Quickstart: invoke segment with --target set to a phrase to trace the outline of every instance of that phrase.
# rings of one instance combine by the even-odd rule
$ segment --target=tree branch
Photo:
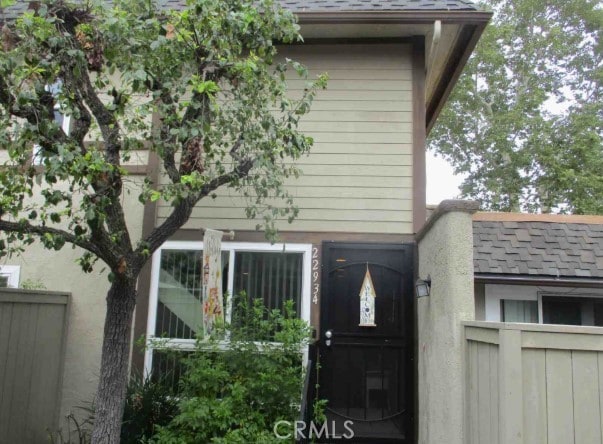
[[[119,129],[115,116],[107,109],[98,96],[90,80],[87,62],[75,59],[64,60],[63,79],[65,86],[69,86],[74,98],[74,103],[78,110],[79,116],[70,137],[80,147],[81,153],[85,154],[87,150],[84,141],[91,125],[92,117],[89,108],[99,124],[104,141],[105,157],[108,163],[117,167],[120,163],[120,152]],[[121,253],[126,253],[122,247],[126,247],[130,252],[132,249],[131,242],[125,221],[125,216],[119,200],[123,184],[121,174],[117,168],[106,178],[94,178],[91,183],[96,195],[106,195],[112,203],[106,208],[106,223],[111,232],[121,237],[122,243]],[[109,249],[113,246],[108,233],[102,225],[96,226],[88,224],[95,240]],[[81,46],[72,33],[71,38],[71,44],[81,50]],[[80,64],[77,71],[82,74],[78,77],[74,75],[76,64]]]
[[[160,117],[159,120],[158,137],[163,147],[160,157],[162,159],[164,168],[172,183],[180,183],[180,175],[175,161],[176,143],[175,137],[169,132],[169,128]],[[162,82],[157,79],[153,78],[152,83],[152,91],[160,93],[157,101],[159,106],[163,105],[169,107],[163,114],[177,116],[177,111],[176,104],[168,89],[163,86]]]
[[[87,67],[85,67],[81,76],[82,86],[80,89],[83,98],[88,106],[99,126],[104,141],[105,155],[106,160],[113,165],[117,166],[121,163],[119,156],[121,148],[121,143],[119,133],[120,127],[116,117],[112,112],[108,110],[104,104],[100,99],[94,88],[90,79]]]
[[[135,255],[134,264],[135,270],[139,270],[144,264],[147,257],[151,255],[170,237],[187,221],[190,216],[195,205],[202,199],[221,186],[240,179],[248,175],[254,164],[253,159],[242,159],[232,171],[215,178],[205,185],[198,193],[183,200],[176,205],[172,213],[166,218],[162,224],[154,229],[143,241],[134,253]]]
[[[24,233],[29,234],[34,234],[39,236],[43,236],[47,234],[64,237],[65,241],[84,249],[94,254],[111,266],[111,258],[107,257],[94,243],[78,238],[72,234],[62,230],[49,227],[33,225],[27,222],[12,222],[0,220],[0,231]]]
[[[65,85],[70,86],[73,93],[75,105],[77,108],[79,116],[75,121],[72,130],[69,135],[70,138],[75,141],[84,155],[87,151],[84,142],[86,135],[87,135],[91,125],[92,117],[88,109],[85,105],[83,98],[81,94],[79,85],[77,80],[73,74],[71,67],[62,70],[62,78]]]

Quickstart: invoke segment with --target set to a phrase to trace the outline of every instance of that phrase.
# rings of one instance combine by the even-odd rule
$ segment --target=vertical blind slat
[[[174,338],[194,339],[196,335],[198,319],[193,322],[188,314],[202,310],[201,304],[202,252],[189,250],[163,250],[161,254],[159,298],[156,320],[156,335]],[[303,257],[302,253],[248,252],[235,252],[235,269],[233,297],[245,292],[249,300],[262,299],[267,309],[281,309],[287,299],[295,303],[295,310],[299,311],[301,304]],[[224,267],[228,268],[228,258],[225,258]],[[226,272],[224,277],[227,282]]]

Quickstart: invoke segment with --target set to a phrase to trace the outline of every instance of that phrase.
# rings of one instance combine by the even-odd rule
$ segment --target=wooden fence
[[[466,441],[471,444],[603,444],[603,328],[540,325],[534,324],[510,324],[483,322],[465,322],[464,326],[466,342]]]
[[[49,430],[55,431],[58,426],[67,323],[70,296],[63,293],[0,289],[0,444],[28,443],[26,444],[49,443]]]

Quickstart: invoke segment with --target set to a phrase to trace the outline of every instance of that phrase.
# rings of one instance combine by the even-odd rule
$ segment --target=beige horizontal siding
[[[411,103],[398,100],[357,100],[356,96],[353,100],[341,100],[337,101],[329,100],[321,100],[323,94],[326,94],[326,91],[321,91],[320,95],[312,104],[312,113],[306,118],[310,118],[312,114],[318,111],[344,111],[355,110],[356,112],[365,111],[373,111],[377,109],[381,112],[398,112],[402,109],[410,109]]]
[[[358,80],[344,80],[332,78],[328,87],[328,91],[375,91],[379,92],[388,91],[404,91],[411,90],[412,87],[410,79],[406,80],[376,80],[369,77],[368,79]],[[288,80],[288,88],[290,91],[303,90],[308,86],[308,80]]]
[[[338,196],[343,199],[348,198],[359,199],[357,198],[378,199],[392,199],[410,200],[412,190],[409,188],[389,187],[391,188],[375,187],[358,187],[353,186],[345,187],[346,186],[334,187],[330,186],[326,187],[317,186],[314,184],[307,186],[301,186],[296,184],[288,187],[289,194],[295,197],[303,196],[303,198],[323,198],[333,192],[333,188],[338,188],[336,191]],[[229,190],[220,189],[216,194],[218,198],[226,198],[231,199],[235,197],[240,197],[232,190],[229,194]],[[299,200],[296,200],[296,204],[300,204]]]
[[[412,233],[412,84],[410,46],[398,44],[377,44],[373,45],[310,45],[285,48],[283,55],[306,64],[312,78],[326,71],[329,76],[328,89],[317,93],[311,113],[301,119],[300,129],[315,140],[311,154],[298,160],[296,164],[304,173],[299,179],[287,179],[288,189],[300,211],[298,218],[290,225],[285,222],[280,223],[280,229],[302,231],[325,231],[391,233]],[[202,201],[194,211],[186,228],[253,229],[258,222],[245,220],[244,201],[231,189],[218,190],[216,199]],[[299,97],[308,82],[296,78],[294,72],[287,72],[291,98]],[[172,209],[163,202],[158,208],[158,222],[162,222]]]
[[[330,79],[326,90],[318,92],[316,101],[369,101],[373,102],[378,101],[388,101],[386,102],[396,101],[406,103],[410,101],[411,90],[399,90],[395,89],[381,90],[374,90],[370,91],[363,89],[353,89],[347,90],[336,89],[337,80]],[[292,90],[290,94],[291,98],[298,99],[302,94],[302,90]]]
[[[391,122],[395,123],[399,122],[403,122],[407,123],[412,122],[412,116],[411,112],[380,111],[360,111],[356,110],[350,111],[337,110],[327,111],[318,111],[313,109],[311,113],[302,120],[305,122],[331,122],[335,121],[342,122]]]
[[[316,210],[329,209],[338,211],[341,210],[345,212],[346,216],[346,220],[354,220],[357,216],[350,211],[358,212],[366,210],[379,210],[396,212],[401,208],[410,210],[410,206],[405,199],[399,199],[394,196],[380,198],[368,198],[360,199],[356,197],[340,198],[335,200],[329,197],[295,197],[295,204],[299,207],[303,207],[306,217],[310,217],[312,210]],[[204,213],[207,213],[213,210],[219,210],[220,214],[238,217],[244,213],[246,200],[239,196],[228,196],[214,199],[207,197],[203,203],[203,207],[196,208],[193,212],[193,216],[204,217]],[[170,207],[161,207],[162,212],[169,213]]]
[[[291,186],[322,187],[327,187],[333,190],[335,194],[339,188],[369,188],[386,189],[393,188],[400,189],[412,187],[412,177],[381,177],[377,180],[367,180],[352,176],[339,176],[335,178],[331,175],[322,176],[314,175],[310,175],[306,173],[298,178],[292,178],[287,181]]]
[[[379,144],[385,148],[382,149],[387,149],[388,145],[401,143],[405,144],[403,153],[407,155],[410,151],[410,146],[412,139],[412,135],[410,132],[406,133],[388,133],[384,132],[374,133],[364,133],[358,132],[354,133],[336,132],[316,132],[307,134],[313,138],[315,145],[313,149],[315,151],[320,149],[319,145],[325,143],[345,143]]]
[[[301,221],[299,218],[290,224],[285,220],[278,221],[276,225],[279,230],[284,231],[327,232],[360,233],[373,233],[377,234],[386,233],[410,233],[412,229],[412,222],[408,221],[386,222],[378,221],[368,224],[364,221],[350,221],[328,220],[323,219],[319,220],[314,220],[305,218]],[[207,217],[203,219],[204,223],[203,227],[212,228],[218,228],[224,230],[253,230],[258,222],[241,219],[223,219]],[[199,220],[191,219],[182,227],[185,229],[199,229]],[[199,240],[203,239],[200,231]]]
[[[336,202],[332,200],[333,204],[331,208],[303,208],[303,219],[319,221],[328,214],[329,220],[342,222],[349,221],[355,221],[360,222],[372,219],[387,222],[405,221],[410,222],[410,220],[401,220],[396,211],[382,210],[371,210],[351,208],[333,208]],[[239,219],[245,217],[245,209],[240,207],[223,207],[219,206],[213,207],[205,201],[202,206],[200,205],[193,210],[192,219],[209,219],[214,217],[222,219]],[[165,217],[170,211],[170,207],[162,207],[158,209],[160,217]],[[318,203],[312,202],[312,207],[318,207]]]
[[[340,164],[335,167],[329,164],[325,165],[301,166],[305,174],[310,174],[324,176],[334,176],[334,181],[339,176],[355,176],[359,181],[366,180],[374,181],[381,177],[396,177],[402,174],[411,174],[412,167],[408,166],[404,166],[400,167],[395,165],[360,165]]]
[[[408,156],[412,161],[412,156],[409,154],[399,154],[406,149],[405,144],[399,143],[378,144],[378,143],[328,142],[321,143],[316,143],[312,150],[311,158],[327,154],[345,154],[349,156],[368,154],[375,157],[392,155],[399,156]]]
[[[376,80],[390,80],[399,81],[408,77],[400,75],[401,69],[393,68],[395,69],[325,69],[321,70],[317,69],[308,70],[308,78],[311,80],[316,78],[320,75],[326,73],[331,80],[361,80],[366,82],[367,79]],[[286,77],[293,80],[298,80],[295,74],[289,71]],[[406,70],[410,70],[410,64]]]
[[[341,44],[323,45],[304,45],[282,48],[281,55],[304,63],[310,71],[314,70],[323,72],[333,70],[366,70],[370,71],[397,70],[408,70],[412,69],[410,54],[410,45],[390,44],[378,45],[374,44],[356,45],[345,45]]]
[[[361,122],[338,120],[330,121],[304,121],[300,122],[299,129],[303,132],[311,134],[323,132],[334,133],[412,133],[412,124],[409,122]]]
[[[380,154],[347,154],[344,161],[346,165],[380,165],[407,166],[412,165],[412,155],[386,154]],[[331,153],[312,153],[312,155],[299,159],[295,164],[303,167],[303,165],[343,165],[339,155]]]

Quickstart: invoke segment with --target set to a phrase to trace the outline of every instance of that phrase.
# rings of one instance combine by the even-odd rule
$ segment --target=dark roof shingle
[[[506,274],[525,274],[558,277],[582,278],[586,277],[603,278],[603,235],[600,224],[526,221],[491,221],[473,220],[474,251],[474,265],[475,273]]]
[[[466,10],[473,11],[479,9],[469,0],[278,0],[283,7],[297,13],[303,12],[362,11],[460,11]],[[0,11],[0,21],[6,19],[12,19],[27,9],[31,0],[18,0],[15,4]],[[185,0],[165,0],[161,3],[167,8],[179,9],[183,7]]]

